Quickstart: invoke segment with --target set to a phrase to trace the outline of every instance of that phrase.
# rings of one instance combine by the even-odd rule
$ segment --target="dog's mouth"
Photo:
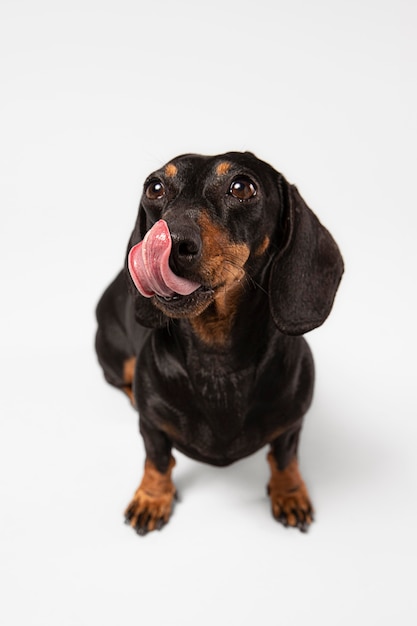
[[[179,276],[173,272],[169,264],[172,247],[172,242],[167,223],[163,220],[159,220],[147,233],[142,242],[133,246],[128,255],[128,268],[132,279],[139,292],[145,297],[149,298],[155,296],[166,298],[174,298],[178,296],[186,296],[199,289],[200,283]]]
[[[167,315],[171,317],[191,317],[200,314],[213,300],[216,291],[213,288],[201,286],[189,295],[183,295],[175,293],[169,296],[154,295],[154,304]]]
[[[133,246],[128,255],[128,268],[133,282],[141,295],[147,298],[153,298],[155,305],[165,313],[172,316],[183,316],[189,313],[197,313],[203,310],[211,301],[214,292],[212,288],[191,279],[179,276],[173,272],[169,264],[169,260],[172,248],[172,242],[167,223],[163,220],[159,220],[147,233],[142,242]]]

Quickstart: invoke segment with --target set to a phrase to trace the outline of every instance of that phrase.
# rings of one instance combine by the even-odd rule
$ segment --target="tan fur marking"
[[[132,527],[136,526],[141,517],[146,526],[146,530],[151,531],[156,529],[159,522],[167,523],[169,519],[172,511],[172,506],[176,490],[171,478],[172,469],[175,465],[175,461],[172,456],[170,464],[166,473],[160,473],[149,459],[146,460],[144,474],[140,485],[136,491],[132,500],[125,512],[126,517],[128,518]]]
[[[295,457],[284,470],[279,470],[272,452],[268,453],[267,457],[271,470],[271,478],[268,486],[272,509],[273,514],[275,518],[280,519],[284,518],[289,526],[296,526],[300,519],[307,525],[311,524],[313,517],[313,510],[307,489],[299,471],[298,462]]]
[[[190,320],[192,327],[201,340],[208,345],[215,345],[220,346],[225,344],[229,336],[234,321],[239,299],[241,294],[241,286],[236,286],[226,293],[222,293],[217,296],[212,304],[208,307],[199,315]]]
[[[172,178],[176,176],[178,172],[178,170],[176,166],[174,164],[170,163],[171,164],[166,165],[165,170],[165,174],[168,178]]]
[[[190,320],[194,330],[205,343],[219,345],[224,344],[228,338],[236,313],[238,304],[242,290],[241,282],[245,276],[244,266],[250,254],[249,248],[244,244],[238,244],[231,242],[226,232],[219,226],[213,223],[204,212],[200,219],[201,234],[203,245],[203,254],[201,262],[201,273],[206,283],[218,288],[212,303],[201,313]]]
[[[270,240],[268,236],[265,236],[264,240],[260,246],[258,248],[255,253],[256,256],[262,256],[269,246]]]
[[[136,357],[131,357],[125,361],[123,365],[123,379],[125,383],[129,385],[132,384],[134,376],[136,361]]]
[[[125,386],[121,389],[125,392],[129,399],[132,405],[132,406],[136,408],[136,406],[133,393],[132,388],[131,386]]]
[[[228,173],[231,167],[231,163],[227,161],[222,161],[216,168],[216,172],[218,176],[222,176]]]
[[[131,357],[124,362],[123,367],[123,379],[126,384],[122,389],[128,396],[133,407],[136,407],[135,402],[132,390],[132,382],[133,382],[136,363],[136,357]]]

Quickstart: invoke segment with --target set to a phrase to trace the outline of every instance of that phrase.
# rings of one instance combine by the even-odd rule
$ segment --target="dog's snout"
[[[202,243],[200,234],[198,230],[193,228],[179,228],[171,230],[172,247],[170,259],[170,265],[172,270],[176,273],[180,275],[185,272],[192,270],[200,259],[202,251]]]

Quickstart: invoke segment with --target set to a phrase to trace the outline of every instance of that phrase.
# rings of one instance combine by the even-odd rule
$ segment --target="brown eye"
[[[255,185],[249,178],[243,177],[239,177],[233,181],[230,187],[229,192],[231,195],[241,201],[248,200],[256,195],[257,191]]]
[[[159,180],[152,180],[147,186],[145,190],[145,194],[148,199],[155,200],[162,198],[165,194],[165,189],[163,183]]]

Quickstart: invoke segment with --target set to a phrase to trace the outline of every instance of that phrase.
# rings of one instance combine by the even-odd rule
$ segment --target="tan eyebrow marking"
[[[227,174],[231,167],[231,163],[227,161],[222,161],[224,162],[219,163],[216,169],[216,171],[217,175],[221,176]]]
[[[172,178],[176,176],[178,172],[178,170],[176,166],[174,164],[170,163],[171,164],[166,165],[165,170],[165,174],[168,178]]]

